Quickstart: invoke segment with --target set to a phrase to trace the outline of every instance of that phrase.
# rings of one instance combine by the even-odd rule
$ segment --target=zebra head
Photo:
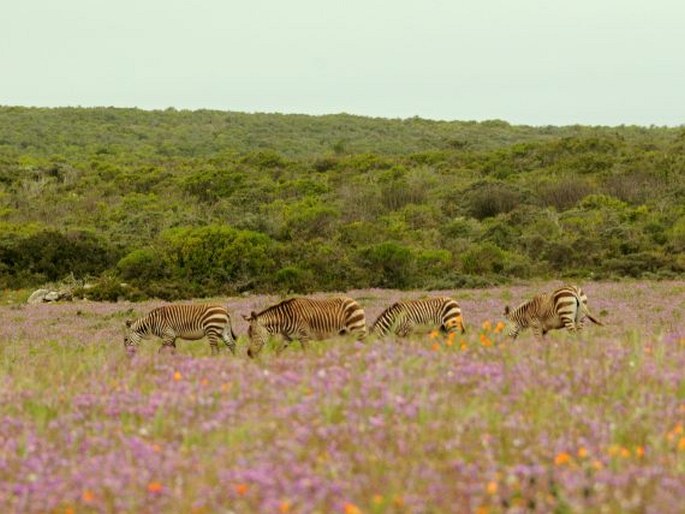
[[[458,314],[452,317],[444,322],[443,326],[445,331],[448,333],[455,332],[459,330],[463,335],[466,331],[465,325],[462,314]]]
[[[520,331],[522,327],[516,320],[516,316],[515,314],[517,310],[512,311],[508,304],[506,305],[504,311],[504,316],[506,321],[504,331],[508,336],[514,339],[518,336],[518,332]]]
[[[124,338],[124,347],[127,353],[132,354],[136,352],[137,346],[140,342],[140,337],[135,328],[136,327],[132,328],[134,324],[134,320],[126,319],[125,324],[127,329],[127,333]]]
[[[248,330],[249,344],[247,354],[250,358],[254,358],[260,353],[268,338],[269,334],[267,328],[260,322],[256,312],[254,310],[249,317],[243,315],[243,317],[249,324]]]

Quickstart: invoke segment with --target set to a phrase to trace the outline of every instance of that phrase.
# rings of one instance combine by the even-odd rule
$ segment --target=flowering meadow
[[[527,330],[514,343],[501,333],[504,304],[515,306],[539,290],[552,290],[554,282],[475,290],[439,291],[460,301],[468,333],[448,337],[435,331],[418,333],[406,340],[368,338],[364,343],[344,338],[312,343],[306,351],[295,343],[278,356],[271,347],[255,361],[246,358],[246,323],[241,316],[279,300],[275,297],[213,298],[232,310],[239,351],[212,357],[207,341],[179,341],[177,355],[158,354],[159,340],[144,341],[136,357],[130,360],[123,349],[124,319],[143,314],[162,302],[104,304],[83,301],[29,306],[12,300],[0,306],[0,512],[43,513],[374,513],[635,512],[672,513],[685,511],[685,282],[583,283],[591,310],[606,326],[588,325],[578,337],[557,330],[539,342]],[[386,306],[397,300],[424,297],[427,293],[366,289],[347,292],[366,309],[369,326]]]

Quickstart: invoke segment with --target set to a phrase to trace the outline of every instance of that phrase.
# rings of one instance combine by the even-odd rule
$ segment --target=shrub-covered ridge
[[[685,267],[685,132],[681,129],[626,127],[515,127],[502,122],[444,122],[370,119],[343,115],[315,117],[199,111],[142,111],[131,109],[35,109],[0,107],[0,286],[14,288],[58,280],[71,273],[77,276],[106,277],[105,284],[129,283],[128,290],[100,292],[103,297],[119,296],[172,298],[252,291],[342,290],[357,287],[433,288],[493,283],[508,279],[565,275],[585,277],[681,275]]]

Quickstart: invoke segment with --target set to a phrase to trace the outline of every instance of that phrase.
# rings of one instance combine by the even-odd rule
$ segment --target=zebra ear
[[[510,311],[510,309],[509,305],[506,305],[504,310],[504,314],[505,316],[509,315]]]
[[[129,328],[130,328],[133,322],[131,319],[127,319],[125,322],[126,327]]]
[[[256,315],[255,311],[252,311],[249,317],[243,314],[242,316],[246,321],[250,322],[255,319],[257,315]]]

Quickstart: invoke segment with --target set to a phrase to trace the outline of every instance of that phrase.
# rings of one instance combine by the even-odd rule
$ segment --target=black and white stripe
[[[590,312],[587,305],[587,297],[580,287],[572,285],[566,285],[550,293],[544,293],[536,295],[530,300],[523,303],[513,310],[506,306],[504,313],[507,320],[506,333],[515,339],[521,330],[531,327],[534,335],[539,338],[544,336],[549,330],[565,328],[571,332],[575,332],[583,328],[584,319],[588,317],[594,324],[603,325]]]
[[[212,353],[219,353],[218,342],[220,338],[235,355],[236,347],[236,336],[232,329],[230,314],[224,306],[212,304],[177,304],[164,306],[155,309],[135,321],[127,320],[126,325],[130,330],[124,341],[127,350],[134,352],[142,339],[147,336],[156,336],[164,340],[160,349],[171,348],[174,352],[176,339],[196,340],[205,337],[209,340]]]
[[[324,339],[334,335],[353,334],[361,340],[367,335],[366,321],[364,311],[358,303],[351,298],[343,297],[325,299],[295,298],[283,301],[258,313],[252,312],[249,317],[243,316],[250,324],[248,331],[250,342],[248,354],[251,358],[258,355],[270,335],[281,334],[285,339],[285,343],[281,349],[286,348],[291,340],[298,339],[305,348],[308,342],[313,339]]]
[[[391,332],[401,337],[405,337],[418,326],[428,326],[437,327],[447,332],[454,332],[458,330],[465,333],[465,327],[460,306],[454,299],[447,297],[436,297],[425,299],[397,302],[392,305],[382,312],[373,325],[372,330],[377,336],[384,336]]]

